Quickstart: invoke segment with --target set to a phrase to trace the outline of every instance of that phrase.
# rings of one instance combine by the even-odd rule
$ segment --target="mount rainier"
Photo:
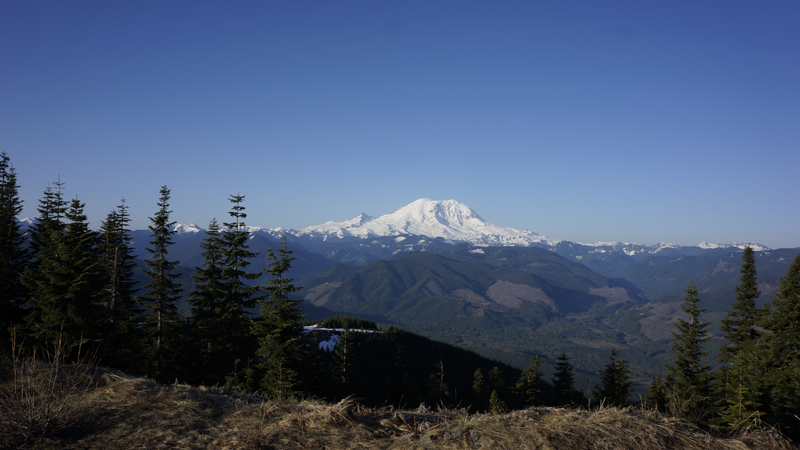
[[[465,204],[452,200],[438,201],[425,198],[417,200],[391,213],[376,217],[371,217],[363,213],[353,219],[343,222],[330,222],[297,230],[285,230],[290,235],[327,239],[333,238],[344,239],[351,237],[365,239],[375,237],[414,235],[443,239],[450,242],[465,242],[473,245],[496,246],[525,246],[536,245],[551,246],[561,242],[529,231],[500,227],[487,222]],[[273,233],[284,230],[269,230]]]

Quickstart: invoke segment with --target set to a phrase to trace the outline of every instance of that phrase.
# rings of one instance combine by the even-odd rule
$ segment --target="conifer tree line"
[[[0,154],[0,334],[0,358],[9,358],[12,335],[31,347],[59,340],[70,349],[95,352],[102,365],[151,377],[156,381],[236,385],[280,400],[306,394],[333,400],[355,394],[373,404],[471,405],[475,410],[496,412],[535,405],[628,405],[632,390],[631,373],[626,362],[613,351],[590,397],[574,389],[574,370],[564,352],[557,360],[553,380],[543,380],[541,357],[532,356],[523,372],[501,364],[491,366],[462,358],[438,357],[457,351],[438,347],[426,355],[415,335],[394,329],[369,335],[355,330],[376,326],[353,318],[330,319],[344,331],[328,338],[338,341],[331,353],[320,349],[321,334],[303,333],[302,303],[291,295],[299,289],[287,275],[294,258],[284,235],[279,247],[262,254],[249,250],[244,195],[231,195],[227,222],[211,221],[201,246],[203,263],[193,274],[193,288],[186,293],[180,283],[179,261],[170,256],[175,222],[170,220],[170,189],[163,185],[149,226],[150,239],[146,255],[134,255],[129,226],[131,219],[124,199],[101,223],[99,231],[91,230],[80,199],[67,199],[65,184],[59,179],[46,188],[38,204],[36,220],[24,235],[17,219],[22,210],[15,171],[7,154]],[[675,321],[673,356],[665,367],[666,375],[651,381],[647,402],[672,414],[725,431],[734,432],[772,425],[797,440],[800,436],[800,309],[800,255],[795,257],[773,300],[760,306],[754,251],[748,247],[743,251],[740,281],[734,303],[721,323],[724,343],[718,351],[716,369],[705,345],[711,338],[709,323],[702,320],[702,299],[693,282],[687,287],[682,308],[686,318]],[[257,257],[267,258],[269,268],[259,273],[248,268]],[[177,303],[185,297],[192,308],[187,318],[178,311]],[[140,286],[134,280],[136,270],[143,270],[148,282]],[[137,268],[136,257],[143,257],[144,268]]]
[[[220,227],[215,218],[211,223],[203,245],[204,264],[194,274],[194,289],[185,293],[179,281],[179,261],[170,257],[175,222],[170,219],[170,189],[162,185],[155,214],[150,219],[150,240],[141,270],[149,281],[140,287],[135,280],[137,264],[130,235],[130,217],[125,200],[102,221],[99,231],[91,230],[80,199],[67,200],[65,185],[60,179],[46,188],[38,206],[36,220],[24,234],[17,218],[22,210],[15,171],[7,154],[3,153],[0,163],[0,330],[3,343],[0,358],[9,359],[12,339],[31,347],[61,342],[77,358],[77,351],[94,353],[100,364],[143,375],[161,382],[183,381],[198,384],[241,384],[253,389],[293,396],[299,385],[297,374],[303,355],[300,339],[302,332],[300,302],[287,296],[297,289],[285,275],[292,259],[285,238],[278,252],[268,251],[270,282],[264,287],[253,282],[264,274],[247,270],[256,253],[248,249],[243,195],[232,195],[229,219]],[[191,314],[186,318],[176,308],[185,295],[191,306]],[[261,317],[254,313],[260,303]],[[276,376],[274,366],[281,367]]]

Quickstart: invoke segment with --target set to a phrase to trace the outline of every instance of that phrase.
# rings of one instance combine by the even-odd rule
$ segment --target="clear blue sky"
[[[155,210],[161,184],[172,188],[172,219],[205,226],[212,217],[227,219],[229,194],[244,193],[250,225],[297,228],[351,218],[362,212],[376,217],[420,198],[455,199],[470,206],[487,221],[573,241],[622,240],[645,244],[756,241],[771,247],[800,247],[800,1],[785,1],[383,1],[6,1],[0,2],[0,151],[7,151],[18,173],[25,217],[34,217],[44,188],[60,176],[68,198],[80,198],[94,227],[125,196],[137,229],[146,227]]]

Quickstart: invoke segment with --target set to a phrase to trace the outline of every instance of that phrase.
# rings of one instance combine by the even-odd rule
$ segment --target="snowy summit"
[[[454,242],[465,242],[475,245],[527,245],[538,244],[553,245],[559,241],[525,230],[501,227],[488,223],[466,205],[454,200],[441,201],[424,198],[415,201],[391,213],[376,217],[372,217],[362,214],[353,219],[343,222],[330,222],[305,228],[294,233],[299,236],[304,235],[341,238],[350,237],[366,238],[380,236],[419,235],[443,239]]]

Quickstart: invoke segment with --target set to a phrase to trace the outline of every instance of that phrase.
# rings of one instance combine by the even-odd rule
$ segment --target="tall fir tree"
[[[558,359],[552,382],[554,391],[554,401],[557,406],[576,405],[583,403],[583,395],[574,388],[574,370],[570,364],[568,356],[563,351]]]
[[[4,354],[9,347],[6,343],[10,339],[11,328],[15,327],[21,323],[25,313],[24,306],[27,299],[27,290],[22,281],[23,275],[30,261],[30,252],[17,217],[22,211],[22,202],[19,198],[16,174],[7,154],[3,152],[0,156],[0,355]]]
[[[222,250],[224,261],[221,275],[224,286],[224,294],[220,301],[217,325],[223,337],[220,343],[222,350],[227,356],[226,372],[231,376],[230,383],[241,384],[237,374],[241,370],[253,369],[249,363],[255,355],[257,341],[252,333],[252,310],[263,297],[259,292],[261,287],[251,284],[261,276],[261,272],[246,272],[251,260],[259,254],[248,250],[249,233],[243,220],[247,217],[243,203],[245,196],[231,194],[229,201],[233,204],[230,212],[231,222],[223,223],[225,228],[221,235]]]
[[[692,280],[685,291],[684,304],[680,307],[689,317],[689,322],[680,318],[674,323],[676,331],[671,332],[675,340],[672,344],[675,354],[673,359],[669,359],[670,365],[665,365],[667,375],[664,381],[669,397],[673,399],[672,413],[699,422],[710,412],[712,383],[713,372],[707,362],[707,357],[710,351],[704,350],[703,344],[711,339],[708,331],[709,323],[700,321],[700,315],[705,309],[699,308],[698,304],[701,298]]]
[[[54,281],[52,275],[47,272],[48,267],[43,267],[46,261],[52,261],[58,256],[58,248],[65,234],[65,216],[67,209],[67,204],[63,196],[63,187],[64,183],[60,181],[54,183],[55,189],[51,186],[47,187],[37,209],[39,214],[29,230],[29,248],[31,252],[32,259],[24,271],[22,282],[28,293],[24,330],[24,334],[35,340],[34,334],[39,334],[37,330],[44,314],[43,309],[48,305],[57,303],[58,297],[54,297],[54,290],[50,287]]]
[[[170,221],[169,216],[171,212],[169,208],[170,191],[165,184],[160,190],[159,209],[154,217],[150,217],[151,223],[149,227],[152,239],[146,249],[152,258],[144,260],[146,268],[142,271],[150,279],[149,283],[143,286],[144,294],[138,298],[140,305],[145,311],[144,322],[142,326],[141,358],[143,366],[141,370],[158,381],[172,381],[176,374],[176,349],[181,331],[182,321],[177,310],[176,302],[180,299],[182,289],[180,283],[176,281],[182,274],[174,272],[180,261],[168,261],[168,249],[173,243],[172,237],[176,232],[172,229],[175,223]]]
[[[48,257],[40,261],[38,266],[39,278],[31,297],[35,305],[26,319],[29,323],[32,335],[40,342],[60,340],[68,348],[89,346],[97,348],[107,336],[107,316],[101,308],[101,293],[105,278],[101,267],[97,233],[89,229],[87,218],[83,213],[84,205],[75,198],[65,214],[67,221],[64,234],[53,239],[54,247]]]
[[[37,210],[39,214],[30,229],[30,238],[29,243],[34,256],[34,266],[54,254],[55,244],[65,232],[65,215],[68,208],[68,203],[63,197],[64,183],[59,180],[46,188]]]
[[[143,312],[135,297],[137,291],[134,270],[136,265],[132,241],[129,228],[130,218],[125,200],[113,211],[108,214],[106,220],[101,223],[100,238],[100,248],[104,273],[106,278],[103,293],[103,304],[109,316],[111,329],[110,346],[105,353],[109,364],[119,369],[128,370],[133,368],[138,327]]]
[[[472,393],[472,403],[471,407],[478,411],[483,411],[488,410],[491,393],[488,389],[487,383],[488,383],[487,377],[483,372],[481,368],[477,368],[473,374]]]
[[[736,301],[721,322],[720,327],[728,344],[720,347],[719,362],[731,362],[735,354],[740,351],[747,350],[750,345],[761,336],[757,328],[763,315],[763,311],[756,307],[756,301],[761,293],[758,289],[756,269],[753,249],[747,246],[743,252],[743,263],[740,270],[741,274],[740,283],[736,288]]]
[[[436,365],[435,363],[436,372],[430,374],[425,384],[426,400],[429,405],[449,405],[451,394],[450,389],[445,379],[444,363],[441,359]]]
[[[628,404],[628,399],[632,393],[633,389],[631,379],[631,373],[627,361],[618,357],[616,350],[612,350],[609,361],[604,368],[601,378],[600,384],[595,387],[592,397],[592,403],[598,405],[603,404],[617,406],[624,406]]]
[[[766,344],[768,351],[769,364],[766,379],[766,385],[771,412],[769,420],[780,422],[782,431],[795,440],[800,440],[800,422],[797,418],[800,410],[800,342],[800,253],[795,257],[781,283],[777,294],[772,302],[772,309],[764,324],[767,331]]]
[[[529,357],[529,365],[523,371],[516,384],[515,390],[521,406],[526,407],[543,404],[542,384],[543,380],[543,375],[541,371],[541,367],[542,359],[537,355]]]
[[[740,429],[749,425],[756,425],[763,409],[761,385],[766,362],[763,356],[764,352],[759,327],[763,323],[764,310],[756,306],[756,302],[761,293],[758,288],[754,252],[748,245],[743,252],[740,281],[736,289],[736,301],[721,322],[720,328],[728,344],[720,346],[718,359],[723,365],[717,370],[715,388],[718,392],[715,396],[723,401],[719,406],[722,410],[723,419],[734,429]]]
[[[298,367],[303,358],[304,350],[301,343],[303,314],[300,300],[291,300],[290,295],[299,289],[287,275],[291,265],[293,251],[289,249],[284,234],[277,256],[271,248],[268,251],[269,267],[266,272],[270,275],[269,285],[265,289],[268,295],[261,305],[261,317],[254,326],[254,333],[259,339],[258,355],[263,358],[259,366],[263,374],[261,389],[275,397],[282,398],[291,397],[302,386],[298,377]],[[351,374],[343,373],[344,383],[348,382]],[[351,345],[346,342],[350,337],[346,331],[344,334],[345,346]],[[337,346],[342,345],[342,335]]]
[[[225,263],[219,225],[215,218],[210,223],[206,233],[206,237],[201,245],[204,262],[202,267],[196,267],[196,273],[193,277],[194,287],[188,296],[191,304],[191,321],[194,327],[195,336],[193,340],[198,350],[199,357],[195,365],[197,372],[202,373],[201,382],[208,384],[224,383],[228,370],[228,356],[224,350],[222,343],[225,337],[219,325],[219,319],[222,307],[222,301],[226,291],[222,276]]]

